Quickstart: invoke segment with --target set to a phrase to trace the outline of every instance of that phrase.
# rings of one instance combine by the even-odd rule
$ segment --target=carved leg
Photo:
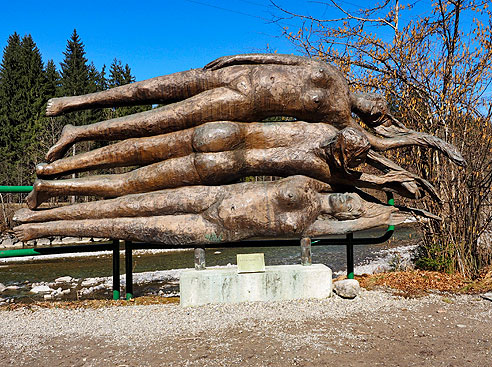
[[[36,172],[39,177],[46,176],[53,176],[102,168],[115,167],[138,165],[145,165],[172,158],[184,156],[193,152],[191,141],[194,130],[188,129],[167,134],[149,137],[123,140],[117,143],[94,150],[74,156],[70,156],[50,163],[41,163],[36,166]]]
[[[217,78],[218,74],[200,69],[191,70],[158,77],[122,86],[99,92],[79,96],[75,96],[49,99],[46,112],[47,116],[55,116],[67,112],[92,108],[109,107],[144,104],[165,103],[180,101],[202,92],[208,89],[219,87],[221,84]]]
[[[155,242],[175,245],[190,244],[202,244],[212,242],[206,238],[222,238],[227,239],[227,235],[220,231],[216,225],[206,220],[201,215],[190,214],[186,215],[128,218],[94,219],[79,220],[24,224],[14,228],[14,234],[22,241],[50,236],[78,236],[109,237],[132,241]]]
[[[30,209],[34,209],[47,199],[51,197],[62,195],[86,195],[104,197],[118,197],[123,195],[153,191],[165,188],[170,188],[178,186],[184,183],[191,184],[201,184],[201,179],[197,174],[195,169],[193,156],[186,156],[157,163],[137,169],[127,173],[122,174],[102,175],[71,179],[59,180],[36,180],[33,186],[33,191],[27,196],[27,204]]]
[[[251,115],[251,101],[248,96],[227,88],[217,88],[199,94],[180,102],[132,115],[82,126],[66,125],[59,140],[48,152],[46,156],[47,161],[51,162],[62,157],[67,150],[76,142],[86,140],[113,140],[156,135],[168,132],[186,129],[206,122],[220,120],[250,120],[255,117]]]
[[[12,220],[23,223],[65,220],[98,219],[124,217],[138,217],[171,215],[177,213],[183,214],[187,213],[194,214],[203,212],[217,201],[217,195],[227,189],[219,186],[187,186],[178,188],[139,194],[128,195],[112,199],[75,204],[46,210],[35,211],[24,208],[17,211]]]

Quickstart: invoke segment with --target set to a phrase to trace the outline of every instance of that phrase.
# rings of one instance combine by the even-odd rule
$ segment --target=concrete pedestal
[[[267,266],[265,272],[257,273],[244,273],[238,274],[237,267],[219,268],[200,270],[186,270],[181,273],[180,280],[180,302],[182,306],[193,306],[211,303],[236,303],[248,301],[272,301],[330,297],[332,293],[332,273],[331,269],[321,264],[315,264],[310,266],[294,265]]]

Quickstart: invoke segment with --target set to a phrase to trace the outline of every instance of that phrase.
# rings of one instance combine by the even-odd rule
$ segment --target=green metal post
[[[387,191],[387,195],[388,205],[394,206],[394,198],[392,193],[388,192]],[[395,226],[393,225],[389,225],[387,229],[387,231],[393,231],[395,230]]]
[[[36,249],[15,249],[11,250],[4,250],[0,251],[0,258],[14,257],[27,256],[40,255],[40,251],[39,253]]]
[[[349,233],[346,235],[347,245],[346,243],[347,263],[347,278],[350,279],[354,279],[354,261],[353,242],[352,244],[353,237],[353,233]]]
[[[33,186],[0,186],[0,193],[28,193],[32,191],[33,190]]]
[[[113,300],[119,300],[120,298],[120,267],[119,244],[119,240],[115,239],[113,241],[113,276]]]

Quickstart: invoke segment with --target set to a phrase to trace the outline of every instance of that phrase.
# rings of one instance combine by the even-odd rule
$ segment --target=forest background
[[[323,4],[334,10],[317,16],[312,12],[307,14],[274,4],[273,21],[278,23],[284,38],[291,41],[298,53],[335,63],[346,74],[353,91],[382,92],[390,103],[394,115],[408,127],[436,135],[457,146],[469,164],[463,169],[455,166],[434,151],[411,148],[388,154],[405,168],[429,180],[439,191],[443,202],[435,203],[425,199],[412,203],[440,215],[444,219],[422,224],[423,242],[417,257],[419,267],[450,272],[458,271],[472,279],[490,265],[492,260],[490,243],[492,216],[491,204],[492,172],[492,129],[491,125],[492,43],[491,33],[492,19],[488,1],[472,0],[438,0],[431,3],[426,11],[414,14],[420,1],[385,0],[357,10],[347,2],[330,0]],[[61,117],[49,118],[44,115],[44,107],[48,99],[54,96],[83,94],[102,90],[134,81],[130,67],[115,59],[109,67],[98,70],[85,56],[84,44],[75,30],[69,40],[59,70],[52,60],[43,63],[40,52],[30,34],[20,37],[16,32],[9,37],[0,68],[0,182],[4,185],[31,185],[34,179],[34,165],[43,160],[43,155],[56,140],[63,125],[67,123],[86,124],[138,111],[137,107],[97,110],[73,113]],[[81,151],[95,147],[78,143],[75,149]],[[295,28],[282,24],[293,23]]]

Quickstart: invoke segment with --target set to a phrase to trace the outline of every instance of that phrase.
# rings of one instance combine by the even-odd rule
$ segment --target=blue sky
[[[93,1],[25,1],[21,3],[13,1],[3,3],[0,30],[0,48],[4,49],[8,36],[15,31],[21,35],[30,33],[41,51],[44,62],[52,58],[58,66],[62,59],[67,40],[75,27],[85,45],[86,57],[100,69],[103,64],[109,65],[115,57],[130,65],[137,80],[202,66],[217,57],[228,54],[255,52],[264,52],[268,47],[283,53],[294,53],[294,48],[281,35],[280,25],[270,23],[273,9],[269,2],[264,0],[231,0],[227,1],[199,0],[195,1],[179,0],[171,1],[121,1],[117,2]],[[282,1],[285,5],[299,3],[295,1]]]
[[[280,53],[299,53],[281,34],[281,27],[286,26],[295,31],[299,28],[299,22],[294,20],[283,20],[280,24],[272,22],[273,14],[278,13],[268,0],[198,0],[124,1],[115,2],[103,1],[27,1],[20,2],[9,1],[2,4],[2,12],[0,26],[0,49],[4,48],[9,35],[17,31],[21,36],[30,33],[40,49],[44,62],[52,58],[58,66],[62,59],[67,40],[75,27],[85,45],[86,56],[100,70],[103,64],[109,66],[114,58],[129,64],[137,80],[203,66],[208,62],[220,56],[241,53],[276,51]],[[289,10],[304,14],[312,14],[318,17],[330,17],[334,14],[339,15],[333,8],[313,1],[301,0],[277,0],[276,3]],[[353,9],[357,1],[338,1],[349,9]],[[428,0],[420,1],[420,11],[425,12]]]

